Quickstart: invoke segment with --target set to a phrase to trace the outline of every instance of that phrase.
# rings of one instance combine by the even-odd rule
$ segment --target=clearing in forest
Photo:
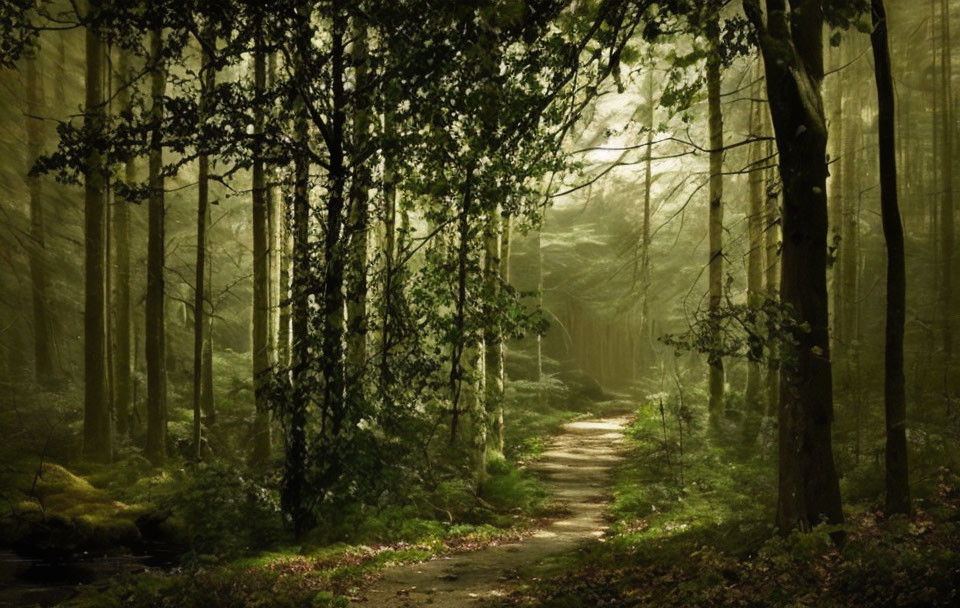
[[[539,460],[528,467],[541,476],[547,489],[565,508],[564,515],[522,541],[441,558],[423,563],[403,565],[387,569],[380,580],[365,592],[363,599],[367,605],[381,607],[403,607],[427,605],[437,608],[464,606],[480,599],[502,595],[511,582],[547,571],[557,558],[569,553],[585,542],[600,537],[606,528],[604,510],[607,504],[613,468],[619,462],[623,428],[627,423],[626,417],[569,422],[563,426],[563,433],[555,438]]]

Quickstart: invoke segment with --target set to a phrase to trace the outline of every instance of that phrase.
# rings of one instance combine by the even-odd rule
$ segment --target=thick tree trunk
[[[270,312],[268,264],[269,260],[268,241],[268,195],[262,146],[264,126],[264,112],[262,99],[266,89],[266,54],[263,49],[262,32],[258,24],[254,55],[254,90],[258,100],[255,114],[253,164],[252,217],[253,249],[253,338],[252,368],[255,391],[255,415],[253,427],[253,449],[251,463],[262,466],[269,458],[271,442],[269,413],[265,389],[270,368],[269,347],[269,316]]]
[[[106,358],[105,291],[105,226],[106,214],[103,158],[98,149],[91,149],[85,160],[85,199],[84,222],[85,247],[84,366],[85,394],[83,437],[83,454],[86,459],[101,462],[108,462],[112,456],[110,415],[106,383],[105,362]],[[102,71],[103,47],[95,31],[86,29],[86,67],[85,120],[89,129],[94,132],[102,128],[104,119]],[[97,2],[90,2],[90,11],[97,10]]]
[[[145,312],[145,340],[147,371],[147,431],[145,453],[154,464],[161,464],[166,457],[167,421],[166,382],[165,292],[164,266],[165,262],[165,208],[162,144],[163,99],[166,85],[166,71],[161,55],[162,34],[158,28],[150,32],[151,91],[151,116],[152,126],[149,155],[148,248],[147,288]]]
[[[723,154],[723,121],[721,107],[721,59],[719,53],[719,20],[718,9],[712,9],[713,13],[707,26],[707,34],[710,51],[707,59],[708,123],[710,151],[709,216],[709,311],[712,322],[719,323],[718,317],[723,298],[723,178],[722,174]],[[709,381],[709,414],[711,423],[717,423],[723,414],[725,377],[722,357],[712,352],[707,356],[710,368]],[[710,340],[713,347],[719,347],[720,337],[718,327]]]
[[[886,496],[885,509],[887,513],[908,513],[910,508],[907,461],[906,408],[903,341],[904,337],[906,285],[904,235],[898,200],[895,130],[895,98],[888,42],[888,24],[883,0],[872,0],[872,18],[874,27],[871,37],[873,50],[879,113],[879,142],[881,205],[883,232],[887,247],[887,281],[885,370],[886,472]]]
[[[832,304],[831,324],[832,328],[832,339],[831,344],[834,361],[841,361],[846,340],[845,323],[845,300],[843,274],[844,267],[843,258],[847,244],[843,240],[846,198],[843,167],[846,162],[844,146],[845,117],[843,111],[843,104],[845,87],[842,78],[842,72],[836,72],[833,77],[836,81],[832,89],[832,109],[828,127],[829,131],[830,154],[832,162],[828,183],[828,196],[830,233],[828,245],[834,252],[834,261],[831,268],[832,272],[831,290]],[[834,63],[836,70],[845,62],[845,55],[835,51],[830,54],[838,59]]]
[[[767,91],[779,153],[784,202],[781,299],[798,325],[793,337],[797,344],[783,346],[788,352],[780,374],[778,524],[783,533],[796,528],[807,530],[824,520],[835,525],[843,522],[838,479],[833,456],[831,432],[833,408],[826,280],[828,219],[826,193],[826,123],[820,90],[823,77],[822,33],[823,19],[818,0],[804,0],[794,3],[795,12],[788,23],[783,0],[767,0],[767,25],[756,0],[747,0],[743,6],[757,30],[767,78]]]
[[[26,180],[30,198],[30,227],[31,247],[29,253],[29,262],[32,286],[34,374],[38,384],[48,388],[56,385],[56,374],[53,358],[54,348],[49,303],[44,223],[44,199],[42,183],[39,176],[29,174],[30,167],[43,152],[44,137],[42,119],[45,107],[44,81],[39,58],[39,49],[25,59],[26,101],[25,123],[28,163]]]

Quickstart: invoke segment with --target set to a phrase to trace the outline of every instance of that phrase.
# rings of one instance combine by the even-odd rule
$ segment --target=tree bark
[[[372,178],[368,161],[355,166],[350,192],[350,204],[348,237],[347,334],[346,356],[347,374],[346,398],[351,408],[361,407],[364,399],[364,380],[367,355],[367,266],[368,250],[369,194]],[[368,44],[366,24],[356,21],[353,28],[352,55],[358,96],[353,114],[354,150],[362,150],[369,146],[371,125],[370,112],[372,91],[368,67]]]
[[[910,507],[907,460],[906,421],[906,408],[903,341],[904,337],[906,283],[904,234],[898,199],[895,118],[895,98],[888,42],[888,24],[883,0],[871,0],[873,28],[871,38],[873,50],[879,114],[878,123],[882,225],[887,248],[886,337],[884,390],[886,438],[886,494],[885,509],[887,513],[909,513]]]
[[[750,307],[756,309],[762,306],[764,298],[763,291],[763,278],[764,252],[763,231],[764,215],[763,174],[758,166],[763,160],[763,146],[759,142],[751,145],[751,171],[749,175],[749,190],[747,215],[748,229],[747,300]],[[745,399],[750,412],[757,415],[763,415],[763,401],[761,393],[761,371],[759,362],[762,355],[762,349],[751,353],[753,359],[747,362],[747,379]],[[762,110],[760,102],[754,100],[751,104],[750,125],[750,137],[759,137]]]
[[[255,392],[255,415],[253,427],[253,450],[250,461],[256,465],[262,465],[269,459],[271,442],[269,414],[265,389],[270,368],[269,351],[269,305],[268,246],[268,195],[262,146],[263,146],[264,116],[263,99],[266,81],[266,54],[263,48],[262,25],[257,23],[254,57],[254,92],[256,97],[254,115],[252,218],[253,244],[253,337],[252,369]]]
[[[201,436],[203,407],[203,374],[205,337],[206,259],[207,235],[207,219],[209,215],[209,156],[204,152],[198,158],[198,193],[194,304],[193,421],[194,458],[199,461],[202,456]],[[209,50],[205,47],[202,52],[201,81],[201,106],[200,119],[202,124],[206,119],[207,115],[208,98],[213,92],[215,74]],[[208,34],[206,44],[212,43]]]
[[[799,0],[792,4],[794,11],[788,18],[783,0],[766,0],[766,25],[757,0],[745,0],[744,9],[757,30],[767,78],[767,91],[779,153],[784,202],[781,298],[797,325],[792,334],[796,344],[784,345],[786,355],[781,371],[779,422],[778,528],[785,533],[793,529],[808,530],[822,521],[835,525],[843,522],[838,478],[834,462],[831,433],[833,407],[826,280],[827,245],[826,154],[827,131],[821,94],[823,71],[822,39],[823,17],[818,0]]]
[[[719,9],[714,5],[707,27],[707,37],[710,48],[707,60],[708,123],[710,151],[709,210],[709,310],[711,321],[718,324],[723,295],[723,178],[722,174],[723,154],[723,120],[721,108],[721,59],[719,53]],[[709,416],[712,424],[717,423],[723,414],[725,377],[722,357],[712,352],[707,356],[710,368],[709,381]],[[713,329],[712,346],[719,347],[720,339],[718,326]]]
[[[114,324],[116,335],[116,351],[114,359],[115,395],[115,414],[118,435],[127,436],[131,428],[132,398],[131,342],[132,334],[130,244],[130,212],[132,201],[121,200],[115,205],[113,230],[116,241],[115,282]],[[133,82],[129,53],[121,50],[119,62],[120,88],[117,94],[121,111],[131,111]],[[133,186],[137,180],[135,159],[130,158],[125,161],[125,171],[124,180],[128,186]]]
[[[108,462],[112,456],[110,416],[105,373],[106,348],[105,289],[105,224],[106,216],[104,176],[105,170],[103,156],[97,148],[91,148],[85,160],[85,199],[84,222],[85,246],[84,367],[85,390],[84,395],[83,454],[85,459],[101,462]],[[87,128],[94,133],[102,129],[104,120],[102,72],[103,46],[96,32],[88,26],[85,35],[86,58],[85,93],[85,119]],[[89,10],[96,11],[99,7],[97,1],[90,1]]]
[[[490,309],[484,324],[484,341],[485,398],[487,414],[492,435],[492,445],[499,453],[503,452],[504,430],[503,405],[504,391],[504,370],[502,329],[497,319],[500,290],[501,240],[501,215],[498,209],[488,209],[484,234],[484,247],[485,251],[483,273],[485,285],[485,293]]]
[[[151,92],[151,128],[149,156],[148,248],[147,289],[145,312],[145,340],[147,371],[147,431],[145,453],[152,463],[161,464],[166,458],[167,421],[166,384],[165,287],[164,271],[165,259],[165,207],[162,142],[162,125],[166,79],[166,70],[161,57],[162,31],[158,28],[150,32]]]

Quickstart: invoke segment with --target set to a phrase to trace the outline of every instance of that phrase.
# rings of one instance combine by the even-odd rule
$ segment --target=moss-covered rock
[[[44,463],[39,471],[23,471],[16,476],[8,511],[0,519],[0,541],[14,547],[23,554],[51,559],[56,558],[67,558],[78,552],[103,551],[134,546],[141,540],[135,520],[142,513],[142,509],[115,500],[106,492],[95,487],[86,479],[57,464]]]

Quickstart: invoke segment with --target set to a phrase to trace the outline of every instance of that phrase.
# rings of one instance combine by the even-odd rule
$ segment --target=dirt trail
[[[381,580],[365,593],[361,601],[370,607],[403,608],[426,605],[436,608],[468,606],[481,599],[502,595],[512,581],[536,575],[539,569],[548,568],[551,560],[573,550],[582,543],[601,536],[606,527],[603,515],[607,502],[612,467],[620,460],[619,446],[627,418],[604,418],[564,424],[564,432],[553,440],[538,462],[531,464],[529,468],[541,475],[547,490],[564,504],[568,511],[564,516],[519,542],[451,556],[423,563],[394,567],[386,570]]]

